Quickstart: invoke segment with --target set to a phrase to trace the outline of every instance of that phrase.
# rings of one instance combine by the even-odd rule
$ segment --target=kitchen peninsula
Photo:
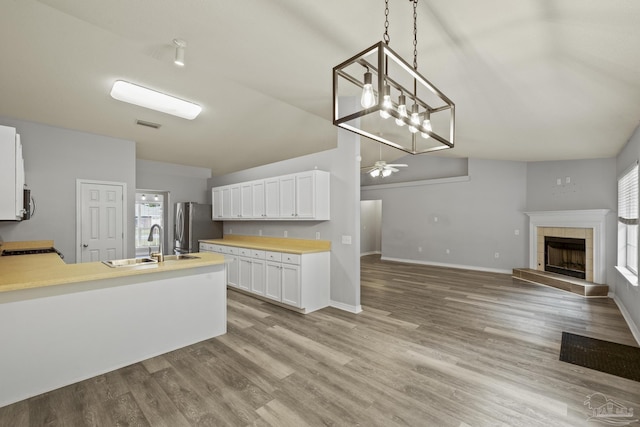
[[[5,405],[201,341],[226,333],[226,301],[225,262],[223,256],[209,253],[193,254],[198,257],[130,267],[112,268],[102,263],[65,264],[55,252],[20,256],[0,256],[0,340],[2,347],[0,354],[0,407]],[[42,242],[5,242],[0,250],[37,245]]]

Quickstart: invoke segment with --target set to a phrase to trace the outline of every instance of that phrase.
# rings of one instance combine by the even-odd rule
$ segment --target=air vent
[[[160,124],[142,120],[136,120],[136,124],[139,124],[137,125],[148,127],[156,129],[160,128],[161,126]]]

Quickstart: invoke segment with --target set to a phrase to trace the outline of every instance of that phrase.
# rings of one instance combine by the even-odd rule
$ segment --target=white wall
[[[360,228],[361,232],[360,247],[360,251],[361,255],[373,254],[377,254],[381,253],[382,208],[382,200],[363,200],[361,203],[361,215]]]
[[[514,266],[527,266],[527,220],[524,211],[526,203],[526,165],[521,162],[469,159],[468,167],[469,177],[457,180],[437,179],[401,184],[393,184],[387,188],[365,187],[362,191],[362,200],[382,200],[382,258],[402,260],[420,263],[505,272],[510,272]],[[460,171],[459,160],[426,156],[415,156],[421,160],[423,169],[429,170],[431,164],[440,163],[441,170],[450,161],[452,166],[450,176]]]
[[[331,175],[331,221],[224,221],[224,234],[233,234],[258,236],[261,230],[263,236],[284,237],[284,231],[288,232],[288,238],[315,239],[315,233],[320,232],[320,240],[331,240],[331,299],[334,306],[356,312],[360,310],[360,203],[359,199],[360,183],[359,163],[357,159],[360,153],[360,144],[358,135],[338,128],[338,148],[331,150],[266,165],[230,174],[212,178],[210,182],[210,187],[230,184],[315,169],[329,171]],[[342,244],[342,235],[349,235],[352,239],[352,245]]]
[[[127,226],[129,240],[126,252],[132,256],[135,252],[133,241],[134,230],[133,211],[135,192],[135,142],[70,130],[0,116],[0,124],[15,127],[21,136],[25,166],[26,182],[36,203],[36,214],[32,219],[20,222],[0,222],[0,240],[9,241],[40,240],[54,240],[55,247],[64,253],[66,263],[74,263],[76,250],[76,179],[123,182],[127,185],[127,203],[129,219]]]
[[[640,287],[631,285],[616,270],[613,276],[615,279],[615,299],[628,322],[632,324],[632,329],[637,340],[640,342]],[[617,176],[621,175],[629,166],[640,158],[640,126],[639,126],[623,149],[616,158],[616,183],[617,181]]]

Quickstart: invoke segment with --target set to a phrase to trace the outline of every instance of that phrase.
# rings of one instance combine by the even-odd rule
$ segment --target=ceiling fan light
[[[393,170],[388,169],[384,169],[382,172],[382,177],[387,177],[391,175],[392,171]]]
[[[381,172],[380,169],[377,168],[370,171],[370,176],[374,178],[378,177],[379,176]]]
[[[117,100],[169,114],[191,120],[197,117],[203,108],[194,103],[187,101],[150,89],[121,80],[117,80],[114,84],[110,93],[111,97]]]

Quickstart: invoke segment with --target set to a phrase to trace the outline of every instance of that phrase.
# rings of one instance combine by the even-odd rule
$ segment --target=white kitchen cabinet
[[[220,251],[224,253],[227,260],[227,284],[251,294],[267,298],[298,309],[304,313],[314,311],[329,305],[330,269],[330,251],[323,252],[299,254],[222,245],[214,245]],[[201,243],[201,251],[205,248]]]
[[[222,191],[222,216],[213,219],[230,220],[330,220],[330,172],[314,170],[304,172],[259,180],[222,187],[213,188],[211,192]],[[214,200],[216,195],[211,195]],[[226,208],[229,203],[230,207]]]
[[[11,127],[4,126],[0,126],[0,220],[21,220],[24,213],[24,208],[23,204],[24,198],[24,163],[22,153],[22,146],[20,140],[20,135],[16,133],[16,129]]]
[[[218,220],[223,218],[223,203],[222,188],[219,187],[212,190],[212,220]]]
[[[280,204],[280,183],[279,178],[275,177],[276,178],[264,179],[265,185],[264,193],[265,199],[265,219],[276,219],[280,217],[279,202]]]
[[[252,210],[251,214],[252,218],[260,219],[264,219],[266,215],[265,208],[265,182],[266,181],[262,180],[251,182],[251,198]]]

